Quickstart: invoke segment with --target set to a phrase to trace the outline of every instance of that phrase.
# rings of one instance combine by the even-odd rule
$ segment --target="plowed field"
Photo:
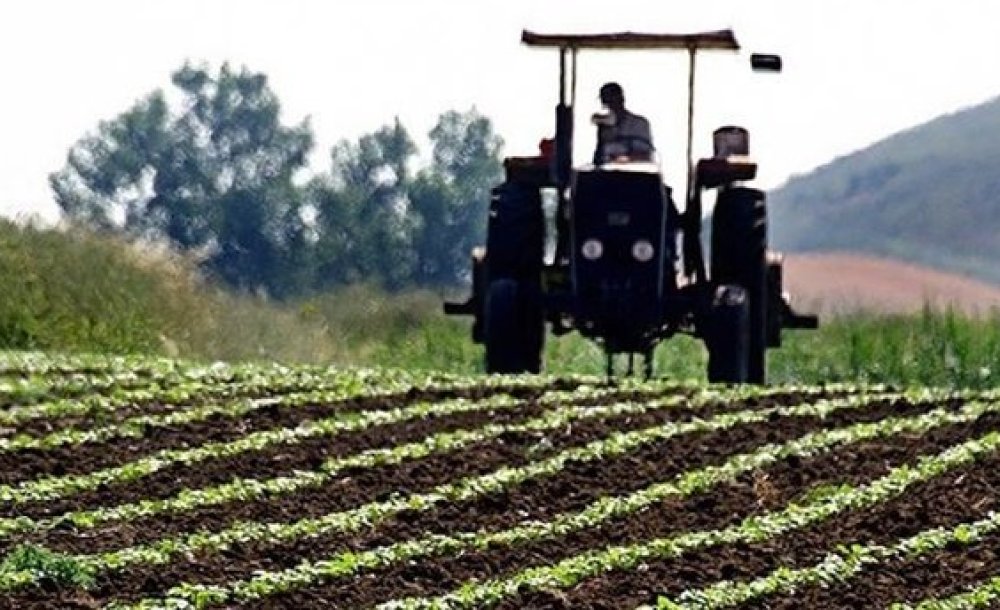
[[[1000,594],[1000,393],[843,386],[734,388],[623,381],[610,385],[593,378],[420,376],[403,372],[255,366],[196,366],[172,361],[6,354],[0,361],[0,607],[9,608],[619,608],[957,608],[990,607]]]

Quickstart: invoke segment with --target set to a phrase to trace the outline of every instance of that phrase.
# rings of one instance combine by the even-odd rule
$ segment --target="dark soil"
[[[859,483],[882,475],[892,466],[910,460],[923,453],[937,451],[962,440],[968,432],[968,426],[957,426],[935,432],[925,438],[898,439],[865,443],[811,458],[786,460],[763,471],[743,476],[732,484],[721,486],[711,492],[686,499],[670,499],[629,518],[615,520],[602,527],[532,544],[465,553],[461,557],[427,560],[365,575],[348,582],[333,582],[326,586],[287,595],[275,600],[282,607],[308,607],[312,601],[323,599],[336,600],[346,608],[413,594],[432,595],[445,593],[472,579],[483,579],[512,574],[529,566],[551,564],[587,549],[600,548],[613,544],[633,544],[686,531],[715,529],[732,525],[753,514],[779,509],[806,489],[825,484]],[[610,607],[632,608],[642,602],[621,601],[618,589],[625,590],[629,585],[619,584],[633,574],[615,574],[606,580],[617,589],[613,595],[603,593],[594,597],[609,602],[616,600]],[[532,595],[506,604],[506,608],[537,607]],[[512,525],[509,514],[507,520],[493,518],[487,528],[494,531]],[[565,608],[588,607],[569,592]],[[313,554],[303,544],[295,550],[300,554]],[[437,526],[445,530],[450,521],[442,520]],[[456,519],[452,524],[457,529],[462,521]],[[408,538],[420,535],[414,532],[402,537]],[[699,560],[706,562],[711,552]]]
[[[702,588],[720,580],[750,580],[765,576],[778,567],[808,567],[822,560],[826,554],[838,546],[856,543],[889,543],[930,528],[981,518],[990,510],[997,507],[996,489],[1000,486],[1000,457],[994,456],[990,460],[964,468],[912,488],[900,497],[866,510],[842,515],[828,521],[765,543],[732,545],[690,554],[674,560],[653,562],[640,571],[615,572],[588,580],[570,591],[557,593],[536,592],[525,594],[504,604],[502,608],[540,607],[586,609],[626,607],[655,602],[658,595],[675,596],[687,589]],[[875,597],[857,590],[857,581],[852,579],[836,590],[800,588],[786,598],[765,600],[767,608],[866,608],[883,607],[908,595],[908,589],[888,587]],[[992,418],[977,427],[1000,428],[1000,419]],[[868,575],[877,579],[885,574],[885,567],[877,567]],[[757,600],[747,607],[761,607],[763,600]],[[608,605],[610,599],[621,605]]]
[[[451,415],[370,428],[364,431],[336,436],[305,439],[295,444],[273,446],[263,450],[221,459],[211,459],[193,465],[173,464],[136,481],[110,484],[96,490],[42,503],[0,506],[0,516],[26,515],[31,517],[51,516],[92,507],[111,506],[140,499],[168,497],[185,488],[196,488],[222,483],[238,477],[264,478],[285,475],[296,469],[316,469],[329,458],[353,454],[370,448],[391,446],[419,440],[437,432],[478,427],[490,422],[499,423],[520,421],[538,413],[543,409],[532,401],[541,391],[529,392],[522,390],[520,395],[528,402],[521,408]],[[785,400],[799,401],[799,394],[782,394],[738,404],[718,405],[717,409],[763,408]],[[648,393],[626,392],[609,397],[581,399],[577,404],[605,403],[618,400],[646,400],[654,397]],[[54,461],[45,472],[52,474],[66,468],[65,461]],[[95,468],[76,464],[75,470],[89,472]],[[109,449],[106,443],[103,448],[106,454],[118,454],[119,448]],[[678,417],[690,417],[690,411],[677,409]],[[39,476],[37,471],[29,475],[23,472],[19,478],[28,479]],[[713,413],[708,406],[698,414]],[[71,458],[81,463],[83,456],[76,455]],[[110,459],[101,454],[98,458],[103,463]],[[426,399],[415,393],[414,400]]]
[[[94,413],[30,420],[16,426],[16,432],[34,435],[41,435],[71,428],[90,429],[114,424],[137,415],[156,415],[184,409],[189,405],[202,405],[244,399],[263,399],[313,391],[311,386],[292,384],[280,389],[242,386],[242,380],[235,379],[228,381],[208,384],[192,392],[192,396],[179,404],[168,402],[161,399],[137,400],[110,411],[99,411]],[[308,405],[319,412],[343,410],[365,411],[395,407],[421,401],[437,401],[458,398],[478,399],[503,393],[527,399],[553,389],[571,390],[579,386],[577,382],[558,380],[550,384],[536,388],[504,385],[492,387],[479,387],[452,389],[415,389],[372,398],[349,398],[329,403]],[[285,409],[293,409],[302,407],[277,407]],[[154,385],[153,390],[160,388]]]
[[[696,413],[683,408],[665,407],[640,415],[624,415],[579,421],[564,429],[541,433],[507,434],[490,441],[474,444],[452,454],[434,456],[411,463],[342,474],[333,486],[301,491],[282,498],[280,502],[273,499],[208,507],[178,515],[164,515],[132,521],[126,524],[112,523],[95,530],[76,532],[71,529],[39,532],[30,539],[60,549],[91,553],[128,544],[137,544],[165,536],[198,528],[219,529],[237,520],[285,521],[326,514],[382,498],[391,492],[428,490],[434,486],[459,477],[485,473],[505,465],[520,465],[530,460],[540,459],[571,446],[580,445],[604,437],[613,432],[642,429],[666,422],[687,420]],[[465,416],[463,427],[486,424],[521,421],[537,413],[538,405],[529,405],[519,413],[503,412]],[[765,408],[786,400],[798,401],[799,396],[782,396],[743,403],[707,405],[696,412],[701,417],[739,408]],[[309,442],[308,447],[292,446],[281,456],[279,474],[287,474],[290,463],[299,463],[287,453],[291,448],[313,460],[320,448]],[[132,495],[149,496],[148,479],[144,485],[127,485]],[[651,398],[647,395],[617,394],[615,400]],[[393,444],[403,442],[398,435],[390,434]],[[411,423],[398,426],[405,429],[415,425]],[[7,542],[14,545],[24,539]],[[445,429],[437,422],[437,430]],[[232,474],[231,466],[225,472]],[[206,475],[204,467],[199,474]]]
[[[273,498],[209,507],[176,515],[164,515],[123,523],[115,523],[83,534],[71,530],[40,532],[31,539],[56,549],[89,553],[152,541],[166,536],[198,529],[220,529],[238,520],[291,521],[348,509],[369,502],[386,499],[393,493],[416,493],[462,477],[483,474],[506,465],[519,466],[532,459],[539,459],[572,445],[604,436],[613,430],[648,427],[682,412],[675,409],[665,409],[638,416],[622,416],[575,423],[572,428],[553,431],[547,434],[535,433],[506,434],[495,440],[476,443],[454,452],[430,456],[423,459],[371,469],[360,469],[344,472],[328,485],[287,495],[279,499]],[[538,415],[536,405],[506,420],[513,423]],[[501,416],[482,414],[478,423],[503,422]]]
[[[143,437],[111,439],[105,443],[88,443],[80,445],[67,445],[46,450],[36,449],[0,453],[0,484],[9,484],[37,477],[39,472],[57,476],[89,472],[115,466],[167,448],[192,447],[211,442],[229,442],[257,431],[296,426],[307,421],[333,417],[338,412],[359,412],[403,407],[425,401],[435,402],[459,397],[473,399],[480,399],[495,395],[495,391],[484,389],[473,390],[419,391],[385,397],[348,399],[331,403],[294,406],[269,405],[252,411],[239,418],[218,415],[202,421],[167,427],[148,427]],[[511,394],[530,400],[544,393],[544,389],[518,389]],[[114,445],[114,451],[108,451],[108,445]]]
[[[491,496],[478,501],[445,507],[422,514],[404,514],[373,531],[351,536],[336,535],[285,545],[244,545],[221,556],[195,558],[190,563],[179,560],[169,565],[152,568],[134,567],[122,576],[109,579],[104,586],[109,595],[143,595],[189,577],[192,571],[197,571],[199,582],[220,582],[260,569],[277,569],[293,565],[304,559],[317,559],[329,556],[345,548],[368,548],[433,531],[442,533],[486,527],[493,529],[508,527],[523,519],[544,519],[560,512],[578,510],[601,496],[631,492],[689,469],[719,463],[732,454],[751,450],[768,442],[783,442],[820,428],[832,428],[862,421],[872,421],[892,415],[925,411],[928,407],[884,402],[867,409],[838,412],[820,422],[813,418],[783,419],[721,431],[680,437],[657,443],[626,456],[588,463],[573,463],[556,476],[532,480],[499,497]],[[344,500],[338,490],[336,496],[316,494],[311,503],[288,500],[287,515],[322,514],[340,503],[353,507],[363,501],[359,497]],[[474,553],[456,562],[454,578],[435,577],[436,586],[446,590],[474,566],[500,565],[491,559],[476,563]],[[517,550],[499,563],[517,565],[537,556],[543,549]],[[406,578],[387,575],[375,579],[378,583],[391,589],[398,584],[405,586]],[[342,592],[337,598],[347,601],[353,588],[342,584],[334,588]],[[381,599],[381,595],[357,593],[362,597],[350,601],[350,607],[363,599]],[[459,474],[447,471],[439,473],[439,480],[454,480]],[[574,429],[570,438],[580,439],[582,430]],[[416,571],[428,566],[436,575],[435,566],[421,563]],[[325,507],[322,512],[316,510],[317,505]],[[252,517],[259,521],[259,512]]]
[[[945,597],[956,594],[981,581],[1000,574],[1000,533],[995,533],[972,546],[955,543],[944,549],[913,559],[903,559],[869,567],[844,583],[826,588],[811,587],[798,590],[795,595],[768,601],[770,607],[784,609],[801,608],[803,603],[810,607],[824,608],[843,604],[847,607],[860,607],[869,600],[877,600],[881,607],[900,601],[917,602],[930,597]],[[984,518],[988,512],[1000,510],[1000,499],[995,495],[1000,486],[997,470],[1000,466],[1000,459],[991,459],[945,478],[937,485],[927,486],[923,496],[929,498],[922,504],[897,502],[880,510],[871,511],[848,524],[843,532],[829,533],[843,541],[850,538],[859,543],[872,542],[890,544],[895,540],[911,536],[923,530],[941,526],[951,526]],[[821,535],[827,532],[817,531],[812,535]]]
[[[534,479],[500,494],[420,512],[408,511],[365,531],[287,543],[240,544],[220,553],[178,558],[165,566],[139,566],[100,577],[97,588],[87,592],[48,585],[0,597],[0,608],[95,608],[109,602],[158,595],[180,582],[220,583],[327,557],[351,549],[368,549],[433,533],[505,529],[527,519],[547,520],[560,513],[580,510],[601,496],[626,494],[769,443],[781,443],[811,431],[927,411],[935,405],[881,402],[864,409],[840,411],[825,419],[787,418],[660,441],[624,456],[586,463],[572,463],[555,476]],[[816,485],[863,482],[878,477],[892,467],[1000,427],[1000,416],[987,416],[974,424],[945,427],[924,436],[907,436],[837,448],[823,455],[784,461],[688,499],[672,499],[601,527],[535,543],[465,553],[458,557],[432,557],[269,598],[255,606],[269,608],[365,608],[396,597],[441,594],[469,580],[503,576],[612,544],[630,544],[687,531],[725,527],[755,513],[777,510]],[[587,420],[547,434],[512,434],[454,452],[398,465],[342,473],[331,485],[281,496],[81,530],[63,529],[34,533],[0,544],[0,551],[27,540],[61,552],[94,553],[197,530],[216,530],[240,520],[289,522],[348,509],[399,494],[426,491],[442,483],[540,459],[620,430],[631,430],[733,410],[818,401],[823,397],[791,393],[739,403],[712,405],[698,411],[669,408],[642,415]],[[915,487],[896,500],[764,544],[718,547],[667,561],[654,561],[640,570],[599,576],[562,592],[525,592],[501,605],[505,608],[628,608],[722,579],[759,577],[782,565],[807,567],[841,543],[890,541],[932,527],[980,517],[996,507],[1000,457]],[[175,465],[133,483],[116,484],[54,502],[0,507],[0,515],[50,516],[69,511],[172,496],[179,490],[223,483],[236,477],[266,478],[317,467],[327,459],[419,440],[435,433],[496,423],[523,421],[546,410],[535,401],[546,389],[573,389],[558,385],[514,392],[526,402],[518,408],[431,418],[294,444],[189,466]],[[512,388],[483,389],[445,393],[419,390],[387,398],[261,410],[237,421],[224,419],[152,432],[149,436],[35,455],[24,461],[0,462],[15,482],[58,472],[86,472],[124,462],[157,449],[239,438],[254,430],[288,426],[336,411],[391,408],[423,400],[443,400],[459,396],[483,398]],[[990,541],[969,549],[948,549],[928,559],[886,567],[893,575],[862,574],[841,591],[798,591],[794,598],[768,600],[767,607],[804,608],[872,607],[899,600],[953,592],[998,570]],[[627,393],[600,401],[651,399],[651,394]],[[966,561],[983,564],[975,571]]]
[[[149,398],[139,398],[121,404],[110,410],[96,409],[90,412],[32,419],[17,424],[6,436],[16,433],[37,436],[65,430],[69,428],[89,429],[116,424],[137,415],[157,415],[182,410],[191,405],[217,404],[223,402],[244,399],[255,399],[277,397],[292,393],[309,391],[309,388],[289,387],[276,390],[261,386],[249,386],[227,382],[196,387],[191,390],[188,398],[178,402],[168,402],[161,397]]]

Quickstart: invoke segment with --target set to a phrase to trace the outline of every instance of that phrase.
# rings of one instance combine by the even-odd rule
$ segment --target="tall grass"
[[[0,222],[0,348],[129,353],[152,353],[202,360],[256,360],[389,366],[398,368],[474,372],[482,371],[482,348],[470,342],[470,321],[442,316],[441,296],[429,290],[390,295],[370,286],[355,286],[291,303],[275,303],[256,295],[232,295],[201,280],[192,262],[161,248],[127,243],[77,230],[41,229]],[[965,387],[1000,386],[1000,312],[978,317],[927,308],[917,315],[884,315],[860,312],[825,320],[817,332],[786,332],[784,348],[769,352],[771,382],[818,383],[832,381],[856,381]],[[575,334],[547,339],[545,359],[549,372],[604,373],[604,357],[597,346]],[[655,353],[657,374],[680,379],[704,379],[706,353],[699,340],[678,336],[662,344]]]
[[[321,325],[304,319],[290,308],[274,306],[258,298],[234,296],[214,288],[199,278],[191,261],[149,244],[132,244],[77,229],[60,230],[17,225],[7,221],[0,222],[0,348],[129,353],[155,353],[204,359],[269,359],[315,361],[330,359],[337,353]]]
[[[783,347],[769,351],[769,375],[771,383],[819,383],[836,381],[979,388],[1000,386],[1000,312],[975,318],[956,311],[925,308],[920,314],[891,315],[868,312],[857,312],[824,320],[817,331],[785,331]],[[386,336],[384,347],[368,351],[364,362],[415,369],[481,370],[482,349],[470,343],[468,323],[441,319],[436,301],[422,302],[424,324],[414,322],[416,308],[407,308],[408,326]],[[548,372],[604,374],[605,360],[600,348],[574,333],[560,338],[549,337],[544,351]],[[677,379],[704,380],[707,354],[700,340],[680,335],[662,343],[655,353],[657,374]],[[617,368],[624,371],[626,360],[619,356]]]
[[[974,317],[952,310],[936,310],[926,307],[919,314],[892,315],[858,312],[828,320],[817,333],[792,333],[784,348],[773,353],[770,361],[773,379],[777,381],[798,381],[813,382],[817,380],[883,382],[903,385],[916,384],[963,387],[1000,387],[1000,312]]]

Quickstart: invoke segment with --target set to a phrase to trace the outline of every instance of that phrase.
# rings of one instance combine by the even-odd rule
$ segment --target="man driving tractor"
[[[602,86],[599,93],[600,100],[608,112],[595,114],[592,121],[598,126],[597,144],[594,155],[594,164],[598,165],[623,158],[634,161],[650,161],[654,149],[649,122],[645,117],[632,113],[625,108],[625,96],[622,88],[617,82],[609,82]]]

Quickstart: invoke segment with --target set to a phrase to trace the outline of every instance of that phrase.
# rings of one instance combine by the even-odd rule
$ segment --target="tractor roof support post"
[[[572,47],[571,52],[571,79],[570,102],[571,107],[575,109],[577,97],[577,62],[578,50],[576,47]]]
[[[567,47],[560,47],[559,52],[559,105],[566,105],[567,100],[566,89],[566,69]]]
[[[555,163],[553,167],[553,177],[560,193],[560,201],[565,200],[565,189],[569,186],[572,169],[573,129],[573,117],[576,92],[576,48],[569,45],[560,45],[559,50],[559,102],[556,109],[555,158]],[[567,83],[568,77],[572,81]]]
[[[687,126],[687,142],[686,155],[687,169],[685,207],[691,202],[693,195],[694,182],[693,143],[693,130],[694,112],[696,52],[696,46],[688,46],[689,60],[688,99]]]

